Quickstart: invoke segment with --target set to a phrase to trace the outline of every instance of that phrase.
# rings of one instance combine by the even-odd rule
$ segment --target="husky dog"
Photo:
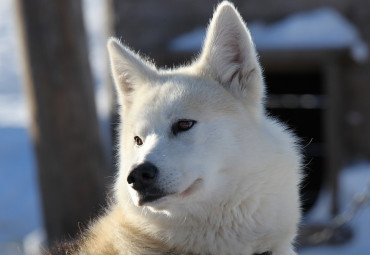
[[[217,8],[210,22],[203,47],[199,56],[192,64],[169,70],[160,70],[123,45],[117,39],[109,39],[108,46],[111,66],[121,108],[122,123],[120,129],[120,160],[119,171],[115,184],[115,201],[106,214],[92,225],[72,254],[133,254],[137,255],[174,254],[250,255],[257,254],[290,255],[295,254],[292,244],[296,235],[300,214],[298,187],[300,179],[300,156],[294,137],[283,125],[267,116],[264,107],[264,82],[256,51],[249,32],[242,18],[230,2],[222,2]]]

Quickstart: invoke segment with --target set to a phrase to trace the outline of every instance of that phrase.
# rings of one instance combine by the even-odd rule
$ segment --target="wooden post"
[[[73,237],[80,229],[79,223],[86,223],[105,203],[106,177],[109,173],[109,168],[104,153],[99,132],[94,99],[93,81],[88,60],[88,53],[80,0],[17,0],[17,13],[22,41],[22,45],[27,93],[31,114],[31,131],[37,157],[39,178],[43,207],[44,218],[49,244],[62,238]]]
[[[326,140],[326,152],[327,156],[326,164],[327,174],[326,179],[332,199],[331,204],[331,213],[334,217],[339,211],[339,183],[338,185],[339,177],[339,172],[343,166],[344,158],[346,154],[344,150],[344,134],[343,130],[344,126],[343,109],[344,98],[343,97],[343,79],[340,65],[343,65],[339,58],[333,58],[325,64],[324,69],[325,88],[327,97],[327,103],[323,118],[324,118],[324,125],[325,129],[324,132]]]

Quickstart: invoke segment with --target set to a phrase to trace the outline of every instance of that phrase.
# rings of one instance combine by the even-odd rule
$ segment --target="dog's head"
[[[261,157],[253,152],[254,141],[258,135],[258,129],[263,113],[263,101],[264,89],[261,71],[250,35],[241,17],[230,3],[223,3],[217,8],[209,26],[201,54],[191,65],[172,70],[158,70],[153,64],[146,61],[113,38],[108,42],[108,46],[112,71],[120,102],[122,119],[120,149],[120,170],[116,185],[116,190],[118,199],[128,191],[135,205],[147,207],[157,211],[162,210],[171,212],[174,207],[190,208],[189,201],[194,205],[221,200],[226,194],[220,190],[231,189],[236,189],[239,183],[238,174],[244,174],[239,169],[245,170],[245,157]],[[229,178],[230,174],[237,177]],[[250,168],[254,167],[251,161]]]

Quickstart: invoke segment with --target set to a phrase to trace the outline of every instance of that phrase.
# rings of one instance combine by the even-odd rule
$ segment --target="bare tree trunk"
[[[104,153],[100,137],[94,99],[92,76],[88,60],[88,53],[80,0],[17,0],[17,9],[22,41],[28,97],[32,114],[31,122],[31,131],[36,151],[38,166],[45,224],[48,236],[49,244],[62,238],[73,237],[80,229],[79,223],[86,223],[105,203],[106,177],[109,173],[109,168]]]

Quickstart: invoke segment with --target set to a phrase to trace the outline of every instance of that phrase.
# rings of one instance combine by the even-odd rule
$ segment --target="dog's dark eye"
[[[136,136],[135,135],[134,140],[136,144],[136,145],[141,146],[143,143],[142,139],[140,137]]]
[[[195,120],[179,120],[173,124],[171,128],[172,133],[176,136],[178,133],[187,131],[193,127],[196,122]]]

